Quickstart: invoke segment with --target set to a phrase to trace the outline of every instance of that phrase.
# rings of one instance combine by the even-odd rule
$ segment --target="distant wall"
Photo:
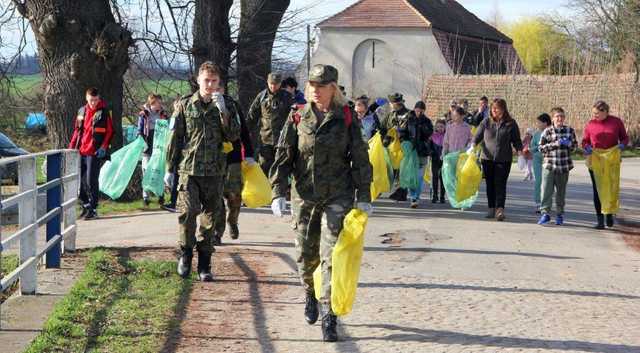
[[[440,75],[432,76],[426,83],[426,100],[429,117],[440,117],[447,111],[451,100],[465,98],[469,100],[471,110],[476,109],[479,98],[484,95],[490,98],[499,97],[506,99],[511,113],[522,129],[532,126],[534,120],[540,113],[545,112],[556,106],[561,106],[567,111],[568,123],[577,130],[579,138],[582,134],[582,129],[591,117],[591,107],[596,100],[602,99],[608,102],[611,107],[612,114],[622,118],[635,144],[640,146],[640,85],[634,83],[635,74],[619,75],[558,76],[506,75],[462,76]]]

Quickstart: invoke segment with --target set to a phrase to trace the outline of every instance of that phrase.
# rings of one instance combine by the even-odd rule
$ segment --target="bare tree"
[[[271,70],[273,45],[282,19],[290,3],[290,0],[241,0],[241,15],[237,57],[239,99],[241,107],[248,108],[252,100],[260,90],[264,88],[266,77]]]
[[[227,83],[229,76],[229,70],[231,63],[231,55],[235,48],[235,44],[231,38],[231,29],[229,21],[230,10],[233,4],[233,0],[221,0],[217,1],[201,0],[196,0],[195,11],[193,22],[193,45],[191,50],[194,60],[194,66],[197,68],[204,62],[208,60],[212,61],[220,66],[222,70],[222,79]]]
[[[54,0],[31,0],[27,1],[13,0],[19,13],[29,21],[37,42],[44,83],[44,108],[48,121],[49,133],[54,146],[60,148],[68,144],[77,110],[83,103],[85,89],[92,86],[97,87],[112,108],[115,133],[112,145],[117,148],[122,144],[121,123],[123,88],[123,76],[129,67],[129,49],[133,44],[131,33],[124,24],[115,19],[121,17],[114,1],[106,0],[85,0],[81,6],[74,1]]]

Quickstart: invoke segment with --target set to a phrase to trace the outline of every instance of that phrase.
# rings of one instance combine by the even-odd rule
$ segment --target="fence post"
[[[19,204],[19,224],[21,230],[32,225],[37,221],[37,187],[36,178],[37,174],[36,165],[36,157],[32,157],[19,161],[19,185],[20,193],[27,192],[31,192],[29,196],[23,199]],[[25,262],[37,254],[37,227],[33,227],[32,230],[24,234],[20,240],[20,264]],[[19,279],[20,293],[23,295],[32,295],[36,293],[37,287],[37,261],[33,265],[27,268],[21,273]]]
[[[74,198],[78,197],[79,185],[79,176],[80,171],[79,166],[79,157],[78,153],[74,151],[75,152],[66,152],[64,155],[64,174],[65,176],[77,173],[78,176],[69,181],[63,185],[63,199],[65,203]],[[63,223],[63,228],[66,229],[71,226],[76,224],[76,208],[74,204],[64,212]],[[76,229],[69,234],[67,236],[63,243],[65,252],[72,252],[76,250]]]
[[[47,181],[51,181],[61,177],[62,157],[62,152],[58,152],[47,156]],[[47,191],[47,213],[61,206],[61,184],[48,190]],[[46,268],[60,268],[61,244],[59,243],[46,253]],[[46,240],[48,241],[57,235],[61,235],[61,215],[60,213],[47,222],[46,229]]]

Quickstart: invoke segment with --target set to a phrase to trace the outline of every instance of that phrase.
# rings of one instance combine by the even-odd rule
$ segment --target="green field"
[[[142,80],[132,80],[127,82],[127,87],[136,99],[142,99],[151,93],[156,93],[162,95],[167,101],[171,101],[178,95],[183,95],[190,92],[190,87],[188,82],[184,80],[167,80],[169,79],[157,80],[146,79]],[[41,89],[42,77],[39,73],[34,75],[26,75],[12,76],[11,94],[29,96],[36,90]]]

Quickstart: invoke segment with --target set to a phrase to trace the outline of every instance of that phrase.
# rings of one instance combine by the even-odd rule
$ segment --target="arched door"
[[[359,44],[354,53],[352,65],[353,81],[353,96],[357,97],[364,94],[372,98],[379,97],[385,97],[391,93],[392,85],[392,54],[385,42],[375,39],[368,39]]]

